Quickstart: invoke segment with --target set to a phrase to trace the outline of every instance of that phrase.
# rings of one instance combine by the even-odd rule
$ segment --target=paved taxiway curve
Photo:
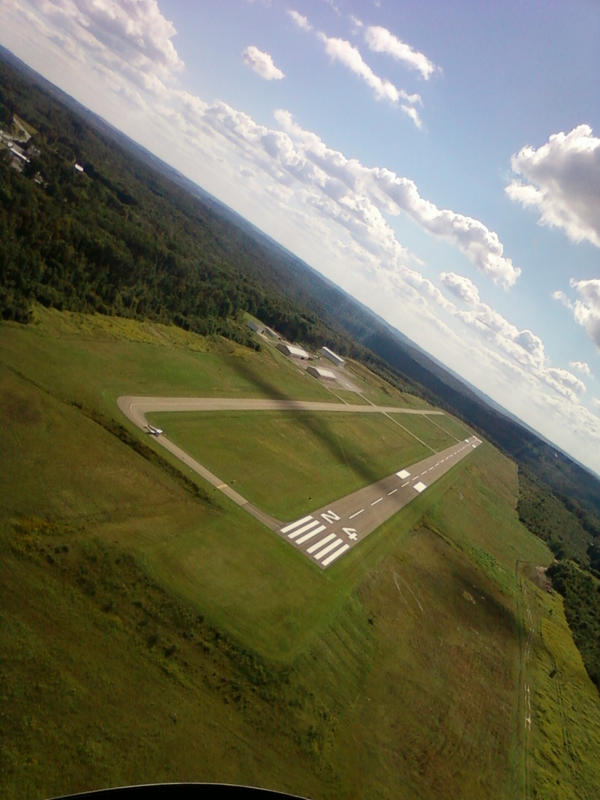
[[[241,507],[292,544],[321,568],[325,569],[413,499],[481,443],[476,437],[471,437],[375,483],[286,524],[272,517],[251,503],[162,434],[156,438],[157,442]],[[329,411],[352,413],[395,413],[429,415],[444,415],[440,411],[364,405],[302,401],[256,399],[145,397],[123,396],[117,400],[120,410],[143,430],[148,426],[145,413],[165,411],[226,411],[237,410],[258,411],[262,410]]]

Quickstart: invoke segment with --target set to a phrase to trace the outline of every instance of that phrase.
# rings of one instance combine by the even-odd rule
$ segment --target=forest
[[[569,608],[575,609],[568,618],[581,642],[599,623],[598,593],[589,590],[592,572],[600,569],[600,485],[597,478],[529,430],[500,413],[385,322],[263,234],[21,64],[0,49],[0,128],[8,131],[16,113],[33,132],[22,171],[13,167],[9,150],[0,143],[0,318],[27,324],[34,303],[65,309],[156,320],[205,334],[225,336],[249,347],[260,347],[243,321],[247,311],[292,340],[314,347],[326,344],[342,354],[359,360],[398,387],[425,398],[459,416],[519,464],[519,516],[527,527],[547,542],[562,566],[551,573]],[[600,675],[600,654],[597,647],[581,647],[590,675]]]

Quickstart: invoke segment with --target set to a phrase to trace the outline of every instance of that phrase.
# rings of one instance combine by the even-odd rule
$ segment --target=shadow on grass
[[[329,426],[326,420],[320,417],[320,412],[316,413],[299,411],[294,413],[297,424],[316,437],[335,459],[344,464],[367,485],[379,480],[382,476],[354,454],[346,452],[342,443]],[[244,380],[261,390],[265,397],[278,400],[295,400],[284,389],[262,376],[258,375],[240,359],[231,359],[231,366]]]

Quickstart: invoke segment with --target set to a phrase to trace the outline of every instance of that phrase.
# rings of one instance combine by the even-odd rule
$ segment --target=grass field
[[[111,785],[167,780],[213,780],[263,785],[316,798],[440,798],[593,797],[600,780],[600,731],[597,693],[584,671],[565,622],[560,599],[538,590],[525,573],[515,573],[515,559],[535,565],[550,563],[550,551],[519,524],[516,514],[516,466],[484,444],[325,573],[207,485],[195,488],[154,456],[160,449],[137,432],[129,440],[120,427],[115,398],[123,393],[278,397],[283,385],[291,396],[323,400],[320,387],[283,361],[171,329],[112,319],[40,312],[35,328],[1,325],[0,413],[6,469],[0,472],[0,698],[3,726],[0,748],[0,792],[4,797],[35,798]],[[335,430],[337,448],[348,438],[368,466],[368,443],[377,441],[373,458],[384,459],[386,443],[376,436],[400,436],[393,423],[375,417],[362,432]],[[520,679],[532,684],[534,721],[529,739],[522,736]],[[536,631],[526,669],[519,671],[526,634],[525,599],[532,610]],[[316,430],[312,444],[303,436],[293,457],[301,462],[304,441],[322,449],[324,434]],[[273,423],[269,441],[288,426]]]
[[[290,520],[302,513],[326,504],[430,455],[428,445],[438,451],[456,442],[425,418],[407,415],[388,416],[371,414],[261,412],[171,413],[152,413],[146,416],[150,422],[166,430],[171,439],[252,502],[283,520]],[[395,422],[401,417],[401,426]]]

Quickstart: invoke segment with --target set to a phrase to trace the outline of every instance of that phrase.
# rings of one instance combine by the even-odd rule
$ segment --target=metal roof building
[[[317,378],[335,380],[338,378],[331,370],[311,365],[308,366],[306,372]]]
[[[321,354],[338,366],[345,366],[345,360],[340,356],[335,353],[327,347],[323,345],[320,349]]]
[[[286,355],[297,358],[304,359],[309,359],[310,357],[309,353],[303,349],[297,346],[287,343],[281,342],[277,344],[277,348]]]

